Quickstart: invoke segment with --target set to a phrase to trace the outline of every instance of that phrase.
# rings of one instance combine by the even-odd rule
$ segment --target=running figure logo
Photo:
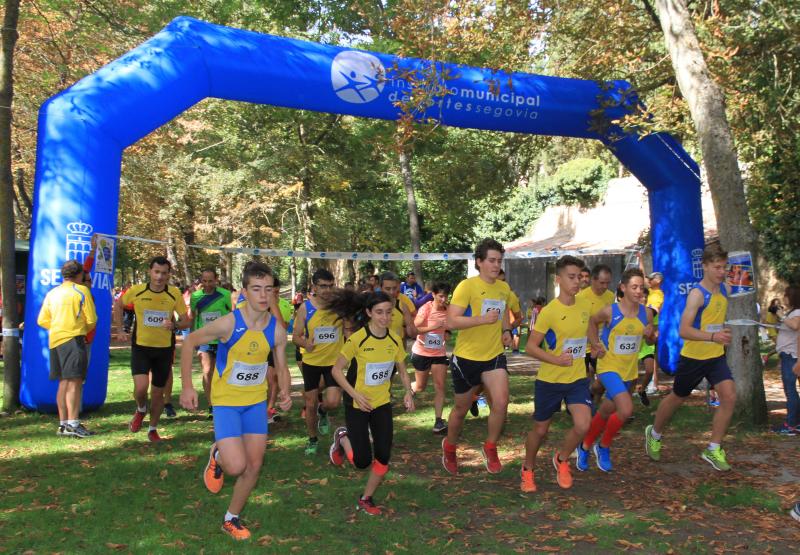
[[[346,51],[338,54],[332,62],[331,71],[332,86],[334,91],[340,99],[350,103],[361,104],[369,102],[377,98],[383,90],[385,74],[385,69],[381,62],[374,56],[368,53],[359,51]]]

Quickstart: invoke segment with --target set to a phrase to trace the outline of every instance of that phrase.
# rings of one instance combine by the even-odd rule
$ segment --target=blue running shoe
[[[593,448],[598,468],[604,472],[608,472],[612,471],[612,465],[610,455],[610,448],[605,448],[601,446],[598,442]]]
[[[590,451],[583,448],[582,442],[577,446],[576,453],[577,453],[576,466],[577,470],[582,471],[587,471],[589,467],[589,463]]]

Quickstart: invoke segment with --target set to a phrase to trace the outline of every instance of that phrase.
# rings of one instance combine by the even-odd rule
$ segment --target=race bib
[[[376,386],[381,385],[388,381],[391,377],[392,372],[395,363],[392,361],[366,364],[365,384],[369,386]]]
[[[506,304],[504,300],[490,299],[484,299],[482,302],[481,311],[481,315],[484,315],[491,311],[496,311],[501,318],[505,311]]]
[[[169,318],[168,312],[164,311],[153,310],[145,309],[143,315],[143,324],[148,327],[161,327],[164,321]]]
[[[723,325],[721,324],[709,324],[705,326],[705,331],[707,331],[713,333],[717,333],[723,331]]]
[[[615,337],[614,346],[614,354],[623,355],[637,354],[640,349],[641,336],[637,335],[619,335]]]
[[[221,312],[215,311],[217,312],[205,312],[201,313],[201,319],[204,326],[216,320],[221,316]]]
[[[321,326],[315,328],[314,337],[315,344],[328,344],[338,342],[338,327],[334,326]]]
[[[234,386],[251,386],[263,384],[267,374],[267,363],[257,364],[248,364],[243,362],[235,361],[234,365],[228,378],[227,383]]]
[[[586,336],[581,338],[570,338],[564,340],[562,352],[567,352],[571,354],[573,359],[577,359],[585,357],[587,340]]]
[[[425,348],[433,350],[440,350],[443,346],[444,342],[442,334],[432,333],[426,333],[424,336],[424,344]]]

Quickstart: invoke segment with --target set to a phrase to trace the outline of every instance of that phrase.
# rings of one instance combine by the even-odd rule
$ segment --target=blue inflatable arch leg
[[[120,167],[124,149],[205,98],[210,97],[395,121],[401,115],[396,103],[410,92],[404,73],[425,68],[432,62],[300,41],[219,26],[180,16],[150,40],[45,102],[40,111],[31,253],[28,272],[21,397],[25,407],[54,412],[57,383],[48,380],[48,333],[35,324],[46,291],[61,281],[58,270],[67,258],[84,259],[92,231],[115,235],[117,228]],[[517,73],[503,74],[484,69],[437,62],[437,69],[453,76],[441,84],[447,89],[419,118],[434,118],[449,126],[603,140],[621,161],[649,190],[655,267],[665,274],[665,308],[661,317],[660,361],[667,370],[675,367],[678,348],[677,325],[686,283],[694,282],[692,253],[703,246],[698,167],[669,135],[611,139],[590,124],[608,90],[624,91],[630,86],[620,81],[603,88],[596,82]],[[113,268],[96,272],[92,288],[100,318],[84,395],[85,408],[101,407],[106,396]],[[608,120],[623,116],[626,107],[605,108]]]

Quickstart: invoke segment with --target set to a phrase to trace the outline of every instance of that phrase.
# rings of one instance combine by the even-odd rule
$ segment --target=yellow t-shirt
[[[610,290],[606,290],[603,294],[599,296],[594,293],[590,286],[576,294],[576,298],[584,299],[590,303],[590,316],[594,315],[606,306],[613,304],[615,299],[614,295]]]
[[[404,295],[400,295],[395,301],[392,313],[392,317],[389,328],[395,335],[401,338],[405,338],[405,321],[401,305],[402,301],[399,298],[408,298]]]
[[[713,333],[722,331],[727,309],[727,292],[723,283],[720,287],[720,291],[713,294],[699,284],[695,287],[703,294],[704,304],[698,310],[691,327]],[[709,341],[701,341],[685,340],[683,347],[680,352],[682,356],[698,360],[707,360],[724,355],[724,349],[723,345]]]
[[[575,303],[569,307],[556,298],[546,305],[537,316],[533,329],[537,332],[544,334],[543,348],[547,352],[558,356],[566,350],[573,354],[573,363],[571,367],[564,367],[544,362],[540,366],[537,379],[551,383],[572,383],[587,376],[584,358],[587,352],[587,333],[589,322],[591,306],[587,300],[576,296]]]
[[[398,299],[403,306],[404,304],[406,308],[411,316],[414,316],[417,310],[416,306],[415,306],[413,301],[406,295],[402,294],[398,295]]]
[[[307,337],[313,337],[315,345],[311,353],[303,349],[303,362],[315,366],[334,366],[344,342],[342,322],[335,313],[322,309],[315,308],[309,299],[304,302],[306,324],[305,329]]]
[[[478,275],[464,280],[458,284],[453,294],[451,304],[465,309],[464,316],[484,315],[489,311],[497,311],[500,316],[494,324],[485,324],[459,330],[454,351],[454,355],[468,360],[481,361],[491,360],[504,352],[504,347],[502,343],[502,320],[511,298],[511,290],[507,283],[497,279],[492,285],[484,281]]]
[[[512,291],[510,291],[510,296],[508,306],[509,310],[513,313],[521,313],[521,307],[519,299],[517,295]]]
[[[266,401],[268,389],[267,375],[269,354],[274,347],[276,323],[276,319],[271,316],[267,325],[263,330],[253,330],[248,328],[240,309],[234,309],[235,324],[233,333],[227,342],[219,341],[215,370],[212,375],[211,396],[211,404],[215,406],[246,406],[253,405]]]
[[[187,308],[179,289],[173,286],[169,286],[162,292],[153,292],[149,287],[149,283],[133,285],[122,297],[123,305],[134,304],[135,321],[132,337],[132,345],[151,347],[170,347],[174,345],[174,332],[161,326],[165,320],[172,319],[174,314],[183,315],[187,313]]]
[[[604,329],[601,338],[607,353],[601,358],[597,359],[597,374],[612,372],[618,373],[624,382],[636,379],[638,375],[638,361],[640,349],[643,342],[643,335],[644,329],[647,324],[647,310],[644,305],[640,305],[636,317],[627,317],[622,313],[618,304],[613,304],[612,309],[612,319]]]
[[[658,313],[660,313],[664,302],[664,292],[660,289],[651,289],[648,294],[647,302],[647,306],[653,309]]]
[[[49,348],[52,349],[67,342],[74,337],[84,336],[95,327],[97,320],[96,310],[89,288],[71,281],[65,281],[60,285],[50,290],[45,297],[37,321],[38,325],[49,330]]]
[[[343,345],[340,355],[351,362],[345,378],[355,390],[365,396],[374,409],[390,402],[390,393],[392,372],[396,363],[405,361],[406,355],[402,341],[395,333],[388,329],[385,337],[377,337],[371,333],[368,325],[353,333]],[[346,402],[351,402],[354,408],[358,408],[357,402],[349,398]]]

